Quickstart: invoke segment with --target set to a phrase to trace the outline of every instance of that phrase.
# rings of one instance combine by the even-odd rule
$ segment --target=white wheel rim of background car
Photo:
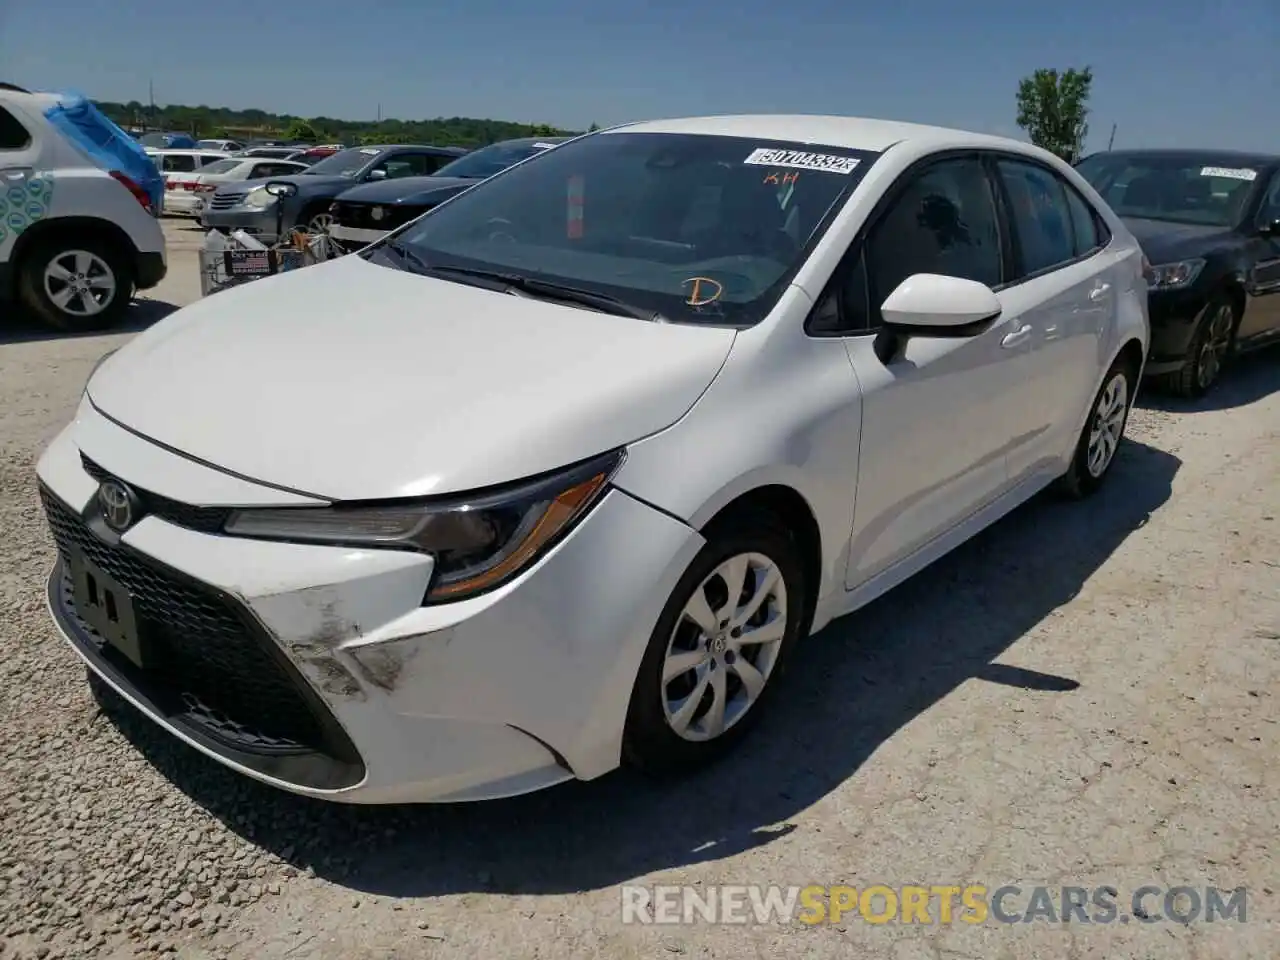
[[[47,265],[43,275],[44,292],[52,304],[65,313],[77,316],[93,316],[103,311],[115,298],[117,286],[113,270],[102,258],[91,252],[82,250],[68,250],[53,257]]]
[[[327,234],[333,225],[334,219],[332,215],[327,213],[323,213],[313,216],[308,222],[307,227],[309,232],[315,234]]]
[[[687,602],[669,640],[663,664],[662,693],[664,710],[669,727],[681,738],[692,741],[712,741],[742,719],[760,697],[777,661],[787,627],[787,593],[781,571],[773,561],[760,553],[741,553],[724,560],[699,584]],[[708,596],[708,587],[728,598],[715,606]],[[697,628],[697,635],[690,643],[688,623]],[[681,690],[672,696],[673,685]]]
[[[1122,373],[1117,373],[1108,383],[1101,395],[1096,406],[1089,443],[1087,466],[1092,477],[1099,478],[1104,473],[1113,458],[1121,437],[1127,408],[1127,377]]]

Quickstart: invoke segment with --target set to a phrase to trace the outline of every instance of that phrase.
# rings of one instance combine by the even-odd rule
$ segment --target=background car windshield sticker
[[[742,163],[749,165],[795,168],[847,175],[851,174],[860,163],[860,159],[851,157],[774,148],[756,148]]]
[[[681,287],[691,287],[689,297],[685,301],[686,305],[697,308],[709,305],[719,300],[724,292],[724,286],[715,279],[703,276],[695,276],[682,281]]]
[[[1245,181],[1254,181],[1257,176],[1257,170],[1242,168],[1205,167],[1200,170],[1200,177],[1214,177],[1235,179]]]
[[[579,239],[583,237],[584,224],[585,177],[579,175],[575,175],[569,178],[567,186],[567,218],[566,222],[567,238],[572,239]]]

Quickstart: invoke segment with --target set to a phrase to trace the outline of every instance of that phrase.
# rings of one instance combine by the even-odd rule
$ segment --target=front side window
[[[1280,222],[1280,171],[1273,175],[1267,194],[1264,198],[1259,215],[1259,224],[1264,225],[1270,225]]]
[[[981,160],[974,158],[961,158],[934,163],[921,172],[908,174],[909,180],[869,232],[840,292],[841,332],[861,333],[880,326],[880,305],[906,278],[919,273],[939,274],[973,280],[994,287],[1002,283],[1002,260],[999,229],[992,188]]]
[[[1233,227],[1239,222],[1259,174],[1257,169],[1212,154],[1132,155],[1102,153],[1083,159],[1076,168],[1119,216],[1208,226]]]
[[[0,151],[14,151],[24,149],[31,144],[31,136],[25,127],[14,115],[4,108],[0,106]]]
[[[829,214],[845,199],[879,154],[819,145],[702,135],[620,132],[590,136],[544,152],[535,159],[474,187],[427,214],[395,237],[395,246],[409,249],[422,270],[458,268],[513,275],[599,293],[677,322],[750,325],[766,316],[829,222]]]
[[[1010,211],[1020,254],[1021,276],[1028,276],[1075,259],[1075,239],[1064,186],[1051,172],[1035,164],[1001,158],[996,162],[1011,206]]]
[[[426,154],[403,153],[395,155],[372,168],[371,173],[378,170],[383,170],[386,174],[386,179],[396,179],[405,177],[430,175],[438,166],[438,161],[436,157]]]

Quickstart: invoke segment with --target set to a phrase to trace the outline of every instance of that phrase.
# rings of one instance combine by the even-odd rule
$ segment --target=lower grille
[[[169,718],[240,754],[275,756],[319,754],[346,768],[359,763],[354,750],[334,720],[285,663],[267,647],[269,642],[233,600],[161,566],[122,544],[110,544],[99,538],[82,518],[41,485],[40,494],[65,572],[60,584],[51,584],[51,598],[95,649],[94,653]],[[155,663],[144,670],[131,663],[76,614],[70,575],[65,570],[74,550],[119,583],[131,596],[140,634],[144,636]]]
[[[430,209],[429,205],[392,204],[382,205],[376,204],[343,202],[335,202],[331,209],[337,223],[348,228],[370,230],[389,231],[399,227]],[[372,212],[375,208],[380,208],[382,212],[381,219],[374,219]]]

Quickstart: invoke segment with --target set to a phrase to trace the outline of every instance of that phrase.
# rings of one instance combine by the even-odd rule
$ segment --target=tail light
[[[131,178],[119,171],[110,171],[110,176],[118,182],[122,184],[147,211],[151,212],[152,208],[151,199],[143,188]]]

